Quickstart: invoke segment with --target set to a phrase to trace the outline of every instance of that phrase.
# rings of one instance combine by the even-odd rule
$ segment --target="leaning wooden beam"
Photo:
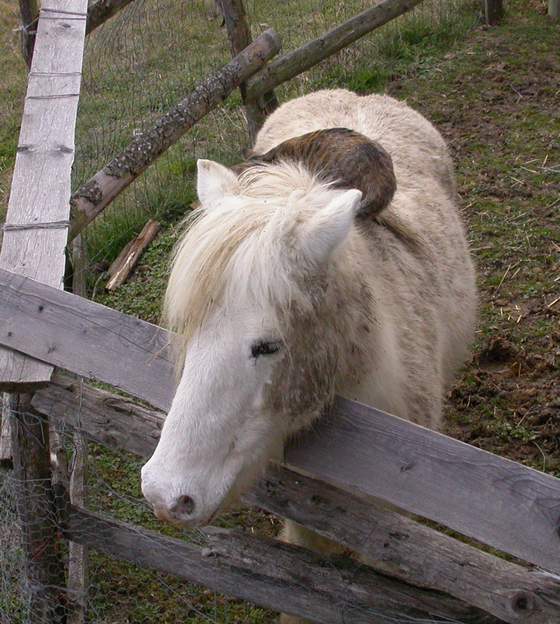
[[[558,531],[558,510],[560,506],[560,480],[367,406],[338,398],[330,415],[326,415],[316,427],[288,449],[286,459],[288,464],[339,486],[383,499],[404,510],[430,519],[482,542],[560,574],[560,535]],[[170,352],[180,338],[150,324],[0,269],[0,343],[89,378],[94,377],[117,386],[164,410],[168,410],[174,393],[175,377]]]
[[[240,532],[218,529],[196,533],[196,544],[172,538],[81,510],[73,508],[69,514],[65,535],[69,538],[114,557],[179,577],[228,595],[325,624],[358,624],[387,623],[412,618],[442,618],[446,621],[469,623],[494,624],[496,620],[479,611],[437,592],[412,587],[385,577],[359,565],[336,566],[334,561],[322,559],[310,551],[274,540],[251,537]]]
[[[39,14],[39,9],[38,0],[19,0],[20,13],[21,19],[21,51],[27,66],[30,67],[32,61],[36,35],[37,22]]]
[[[102,212],[109,203],[135,180],[141,173],[172,145],[178,141],[192,126],[228,97],[232,91],[264,65],[280,48],[280,37],[270,28],[218,72],[199,85],[193,92],[157,121],[153,127],[135,138],[130,145],[72,195],[72,221],[69,235],[70,239],[74,238],[83,228]]]
[[[244,6],[243,0],[216,0],[223,15],[233,55],[237,54],[249,45],[252,40],[250,28]],[[240,83],[240,90],[245,110],[250,141],[253,145],[257,133],[267,116],[278,106],[278,102],[273,91],[265,94],[257,101],[248,101],[246,95],[246,83]]]
[[[560,579],[533,571],[483,552],[404,516],[371,499],[366,500],[281,467],[271,467],[262,481],[245,498],[246,502],[291,519],[362,555],[372,567],[413,585],[439,590],[484,610],[505,622],[516,624],[522,620],[526,624],[550,624],[560,609]],[[163,422],[165,413],[143,407],[126,398],[96,388],[57,371],[50,386],[35,393],[32,406],[40,412],[64,421],[69,430],[80,431],[89,438],[116,450],[125,450],[147,458],[154,452]]]
[[[87,0],[74,0],[71,13],[65,0],[43,0],[39,21],[33,61],[30,73],[19,140],[0,257],[0,267],[19,273],[58,288],[62,287],[65,263],[65,249],[68,229],[71,169],[74,156],[74,134],[80,88]],[[0,348],[0,380],[11,383],[11,389],[25,391],[49,381],[53,367]]]
[[[123,8],[129,4],[132,0],[97,0],[88,7],[87,16],[87,21],[86,34],[90,34],[95,29],[101,25]]]
[[[366,10],[350,19],[316,39],[287,54],[280,57],[248,81],[247,96],[248,100],[255,100],[265,93],[312,67],[368,33],[410,10],[423,0],[384,0],[379,4]]]
[[[74,139],[84,45],[87,0],[74,0],[70,12],[66,0],[43,0],[40,12],[11,189],[0,257],[0,266],[33,278],[61,289],[64,274],[66,237],[68,225],[71,169],[74,156]],[[31,396],[19,393],[10,398],[14,469],[19,485],[17,508],[24,539],[25,575],[29,592],[30,609],[29,622],[65,623],[65,578],[53,501],[54,495],[50,476],[49,425],[29,408]],[[52,366],[0,348],[0,380],[21,393],[47,383],[52,375]]]

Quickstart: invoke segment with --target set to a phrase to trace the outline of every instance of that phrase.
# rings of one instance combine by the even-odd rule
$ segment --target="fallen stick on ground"
[[[114,290],[120,286],[125,282],[136,265],[143,252],[154,239],[160,230],[160,224],[154,220],[150,219],[136,238],[129,242],[109,269],[111,277],[105,288],[110,291]]]

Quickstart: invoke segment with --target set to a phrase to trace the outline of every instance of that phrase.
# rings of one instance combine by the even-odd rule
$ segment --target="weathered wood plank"
[[[373,499],[367,500],[293,472],[284,467],[271,467],[255,489],[245,496],[245,501],[292,520],[360,554],[369,565],[386,574],[416,586],[437,589],[486,611],[502,621],[512,624],[549,624],[555,621],[560,611],[560,578],[530,570],[483,552],[402,515]]]
[[[323,418],[322,422],[287,451],[286,459],[289,465],[335,484],[386,500],[405,510],[433,520],[464,534],[560,574],[560,480],[355,402],[338,399],[332,414]],[[96,377],[123,389],[164,410],[169,409],[174,387],[174,374],[170,356],[171,346],[178,338],[157,327],[0,269],[0,291],[6,295],[0,303],[0,343],[88,377]]]
[[[290,613],[324,624],[371,624],[401,621],[406,618],[440,618],[465,623],[494,624],[495,619],[442,594],[423,589],[418,589],[382,576],[367,568],[345,561],[339,567],[334,560],[325,560],[307,550],[271,539],[254,538],[239,532],[219,529],[195,533],[196,544],[167,537],[78,509],[71,509],[65,534],[70,539],[132,563],[165,572],[205,586],[213,590],[276,610]]]
[[[57,290],[21,276],[0,269],[0,291],[4,295],[0,304],[0,344],[18,350],[57,367],[65,368],[83,377],[97,379],[114,385],[156,406],[168,406],[175,389],[174,365],[169,341],[172,336],[156,326],[123,314],[67,292]],[[9,385],[0,380],[0,389],[9,389]]]
[[[72,13],[68,12],[68,4],[59,0],[46,0],[42,3],[27,91],[0,258],[0,267],[14,271],[56,287],[61,287],[65,261],[64,253],[70,209],[69,205],[71,168],[74,156],[74,139],[85,33],[85,16],[88,0],[76,0],[72,5]],[[48,382],[52,373],[52,367],[0,348],[0,379],[11,384],[12,389],[26,390]]]
[[[230,93],[274,56],[280,48],[280,37],[270,28],[212,76],[203,81],[191,94],[182,100],[156,122],[154,126],[138,136],[120,153],[76,191],[72,197],[72,222],[69,235],[70,240],[103,211],[110,202],[136,179],[142,172],[185,134],[191,127],[228,97]]]
[[[560,610],[560,579],[529,570],[480,551],[400,514],[373,500],[366,500],[281,467],[271,467],[266,475],[252,492],[245,496],[245,502],[289,518],[362,555],[373,568],[414,585],[439,590],[480,608],[510,624],[550,624]],[[140,406],[125,398],[97,389],[57,371],[49,388],[37,392],[32,400],[35,409],[56,419],[62,419],[70,429],[83,432],[87,437],[115,449],[123,449],[147,458],[154,452],[164,418],[164,413]]]
[[[92,387],[84,381],[63,373],[56,371],[49,386],[36,392],[33,398],[33,407],[41,413],[58,420],[62,420],[70,430],[81,433],[89,439],[114,449],[122,449],[146,458],[152,454],[159,439],[165,413],[141,406],[129,398]]]
[[[277,86],[298,75],[357,40],[368,33],[410,10],[423,0],[384,0],[371,8],[364,11],[324,34],[320,37],[307,43],[295,50],[276,59],[247,82],[247,99],[253,100]]]
[[[285,458],[287,464],[334,484],[385,500],[407,511],[430,519],[487,544],[560,574],[560,480],[367,406],[338,397],[331,416],[324,418],[320,426],[300,438],[299,442],[288,449]]]

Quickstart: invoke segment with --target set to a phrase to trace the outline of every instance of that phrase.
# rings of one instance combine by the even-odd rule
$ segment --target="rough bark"
[[[91,32],[113,16],[120,10],[129,4],[133,0],[98,0],[88,7],[86,34],[90,34]]]

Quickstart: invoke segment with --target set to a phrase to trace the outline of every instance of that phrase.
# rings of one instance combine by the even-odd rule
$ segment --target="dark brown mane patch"
[[[396,189],[396,180],[390,155],[376,142],[355,131],[345,128],[331,128],[312,132],[287,140],[262,155],[253,155],[245,166],[260,163],[271,163],[294,160],[302,163],[308,167],[312,173],[325,180],[332,182],[336,188],[350,189],[355,188],[361,190],[363,194],[359,215],[363,218],[371,218],[379,214],[391,201]]]

